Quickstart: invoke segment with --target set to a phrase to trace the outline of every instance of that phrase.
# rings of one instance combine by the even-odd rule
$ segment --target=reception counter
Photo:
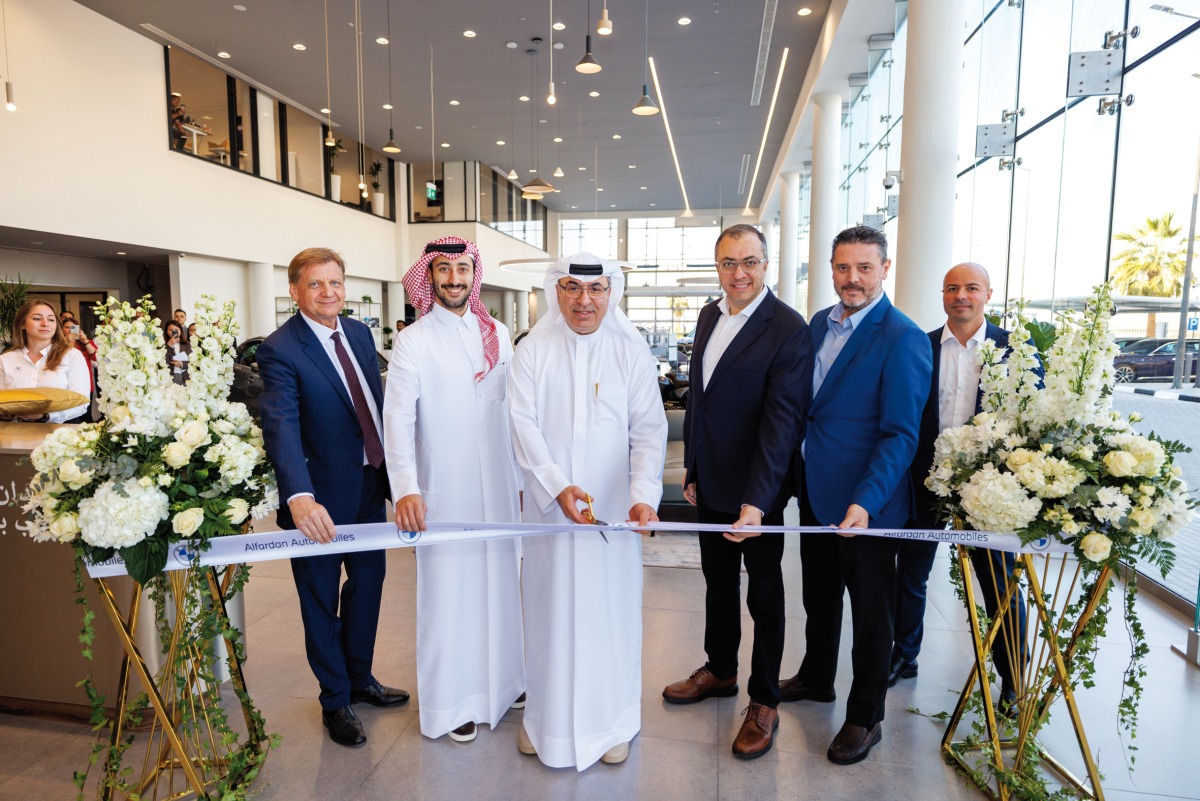
[[[84,608],[76,601],[73,549],[63,544],[35,542],[24,535],[23,495],[34,472],[28,455],[56,425],[25,423],[0,423],[0,645],[5,655],[0,660],[0,711],[53,713],[88,720],[91,708],[82,688],[75,686],[90,670],[99,691],[111,702],[116,689],[123,652],[110,623],[105,617],[92,581],[84,579],[91,609],[96,613],[92,663],[82,657],[79,639]],[[114,591],[123,609],[128,605],[134,583],[125,576],[113,581]]]

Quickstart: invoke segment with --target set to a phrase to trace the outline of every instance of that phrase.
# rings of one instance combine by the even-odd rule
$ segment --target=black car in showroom
[[[1145,379],[1167,380],[1173,377],[1178,341],[1171,340],[1144,354],[1134,353],[1122,353],[1115,357],[1114,362],[1115,380],[1119,383],[1129,383]],[[1200,340],[1188,340],[1185,344],[1187,353],[1192,355],[1191,369],[1184,378],[1195,377],[1200,354]]]
[[[253,337],[239,344],[236,350],[234,365],[234,374],[230,392],[229,400],[244,403],[254,418],[259,418],[259,399],[263,391],[263,382],[258,369],[255,353],[266,337]],[[386,383],[388,360],[381,354],[376,352],[381,378]]]

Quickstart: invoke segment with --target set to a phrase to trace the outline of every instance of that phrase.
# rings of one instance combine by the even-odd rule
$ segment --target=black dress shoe
[[[821,688],[808,685],[801,680],[799,674],[793,677],[780,682],[780,701],[785,702],[790,702],[806,700],[824,703],[833,702],[836,698],[836,694],[833,688]]]
[[[828,759],[838,765],[850,765],[861,761],[867,757],[872,747],[882,740],[881,724],[877,723],[869,729],[846,722],[836,736],[828,750],[827,755]]]
[[[362,725],[351,707],[347,706],[332,710],[323,710],[322,715],[323,725],[328,729],[330,737],[334,742],[347,747],[359,747],[367,741]]]
[[[901,679],[915,678],[918,674],[918,664],[915,658],[910,660],[898,655],[893,655],[890,666],[888,677],[888,686],[892,687]]]
[[[350,699],[352,703],[367,703],[379,707],[389,707],[406,703],[410,699],[410,694],[402,689],[387,687],[376,681],[365,688],[350,691]]]
[[[1011,718],[1015,717],[1017,713],[1017,696],[1015,688],[1007,681],[1004,680],[998,702],[998,710],[1002,716]]]

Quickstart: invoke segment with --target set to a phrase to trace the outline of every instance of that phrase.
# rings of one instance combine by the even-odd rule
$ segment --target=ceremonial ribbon
[[[271,531],[209,539],[210,547],[198,555],[201,567],[260,562],[299,557],[449,543],[469,542],[562,533],[600,533],[633,532],[637,525],[633,523],[602,525],[452,522],[430,522],[424,532],[399,531],[393,523],[372,523],[340,525],[333,541],[323,544],[313,542],[298,530]],[[1073,553],[1072,546],[1046,538],[1023,545],[1018,536],[968,530],[938,529],[838,529],[816,526],[749,526],[739,531],[769,534],[798,532],[802,534],[851,532],[856,535],[889,537],[894,539],[959,544],[1011,552],[1046,553]],[[704,524],[655,521],[646,527],[661,532],[729,532],[729,524]],[[194,565],[195,547],[186,541],[173,545],[165,570],[185,569]],[[127,574],[124,562],[119,555],[100,563],[85,563],[91,578],[102,578]]]

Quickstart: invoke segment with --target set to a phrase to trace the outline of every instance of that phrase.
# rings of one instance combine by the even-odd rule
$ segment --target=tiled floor
[[[699,570],[645,567],[642,731],[623,766],[596,765],[584,772],[548,769],[515,749],[521,713],[513,710],[495,730],[482,730],[475,742],[465,745],[419,735],[413,645],[414,557],[408,550],[389,553],[389,572],[376,657],[376,673],[384,682],[415,690],[412,704],[400,710],[360,709],[370,739],[366,746],[351,751],[329,742],[320,724],[315,685],[305,660],[296,599],[286,562],[257,565],[248,592],[249,645],[248,682],[272,730],[284,738],[255,787],[262,801],[313,799],[656,799],[957,799],[984,798],[940,758],[939,746],[944,724],[906,710],[912,706],[931,713],[951,708],[968,670],[969,650],[960,606],[947,581],[948,558],[943,553],[934,570],[919,679],[901,682],[889,695],[883,743],[860,765],[837,768],[823,756],[844,715],[844,704],[784,704],[776,749],[757,761],[742,763],[729,753],[746,698],[720,699],[683,707],[663,704],[661,686],[683,676],[702,662],[703,580]],[[1200,798],[1200,763],[1196,741],[1200,728],[1200,673],[1169,649],[1184,641],[1187,622],[1145,597],[1140,602],[1151,648],[1136,773],[1127,771],[1116,731],[1116,708],[1127,645],[1119,625],[1110,632],[1096,686],[1079,694],[1092,746],[1099,752],[1109,800]],[[0,800],[72,799],[71,773],[86,763],[90,737],[80,725],[0,714]],[[785,554],[789,623],[784,675],[794,672],[802,655],[803,617],[800,600],[798,547],[793,537]],[[1045,739],[1053,750],[1073,745],[1065,713],[1058,712]],[[839,697],[849,689],[849,636],[844,636]],[[749,663],[749,639],[742,643],[744,665]]]

